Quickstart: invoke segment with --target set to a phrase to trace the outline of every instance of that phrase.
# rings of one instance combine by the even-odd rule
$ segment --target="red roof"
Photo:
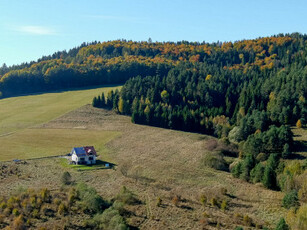
[[[83,147],[87,155],[95,155],[96,157],[97,154],[95,148],[92,146],[87,146]]]

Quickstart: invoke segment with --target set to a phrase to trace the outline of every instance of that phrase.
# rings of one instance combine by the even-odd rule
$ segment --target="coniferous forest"
[[[109,92],[107,96],[103,94],[93,99],[93,107],[109,107],[121,114],[130,115],[133,123],[207,134],[215,136],[238,146],[241,160],[223,169],[230,169],[234,177],[238,177],[253,183],[261,182],[265,187],[276,190],[285,190],[285,184],[290,184],[289,180],[293,180],[293,175],[288,177],[282,173],[286,165],[279,159],[288,159],[294,157],[291,153],[294,149],[293,134],[289,126],[303,127],[306,123],[307,115],[307,86],[306,51],[307,44],[306,36],[295,34],[241,41],[233,43],[199,44],[183,43],[165,43],[164,46],[171,46],[169,55],[163,55],[174,62],[168,71],[157,64],[154,74],[145,76],[141,74],[127,80],[121,91]],[[189,47],[189,52],[185,52],[181,47]],[[298,167],[305,168],[306,164]],[[299,185],[296,190],[300,189]]]

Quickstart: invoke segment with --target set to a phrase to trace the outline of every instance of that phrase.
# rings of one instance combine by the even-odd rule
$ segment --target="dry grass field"
[[[71,168],[62,167],[61,160],[57,158],[34,160],[27,160],[25,164],[19,164],[17,172],[3,177],[0,182],[0,196],[16,191],[21,186],[26,187],[57,189],[61,187],[60,177],[64,171],[68,170],[76,182],[84,182],[96,188],[99,193],[106,199],[111,199],[124,185],[135,193],[141,200],[142,204],[126,207],[133,213],[128,220],[129,225],[142,229],[233,229],[237,226],[245,226],[246,230],[262,226],[274,227],[278,220],[285,214],[286,210],[281,207],[282,193],[266,189],[259,185],[253,185],[238,179],[233,178],[228,172],[219,171],[203,166],[201,160],[205,154],[219,147],[220,143],[213,138],[205,135],[177,131],[132,124],[129,117],[117,115],[110,111],[99,109],[87,105],[47,123],[35,127],[34,132],[65,132],[69,130],[77,133],[82,126],[82,132],[90,132],[99,139],[99,135],[110,135],[106,140],[105,149],[101,151],[100,159],[117,164],[115,170],[107,169],[80,172]],[[205,206],[199,201],[202,195],[206,196],[208,201]],[[227,201],[228,205],[224,211],[220,207],[221,201]],[[9,167],[16,167],[14,162],[4,163]],[[215,147],[208,149],[208,145],[213,142],[217,143]],[[161,205],[157,206],[157,199],[161,199]],[[218,204],[214,205],[214,198]]]

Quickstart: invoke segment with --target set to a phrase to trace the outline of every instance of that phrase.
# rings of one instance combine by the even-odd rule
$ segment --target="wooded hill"
[[[82,45],[68,51],[58,52],[50,56],[42,58],[35,62],[9,67],[4,64],[0,70],[0,90],[3,97],[7,97],[22,94],[77,87],[100,85],[110,83],[115,84],[124,83],[132,77],[140,75],[141,77],[158,75],[161,79],[166,76],[170,69],[174,69],[172,73],[176,75],[181,68],[194,77],[192,81],[197,88],[199,77],[205,81],[212,77],[209,86],[214,89],[207,93],[206,88],[192,89],[194,94],[202,94],[198,100],[202,103],[209,102],[208,106],[221,110],[221,105],[229,115],[235,109],[236,101],[239,97],[244,84],[246,84],[244,94],[250,94],[248,84],[255,81],[263,83],[267,80],[262,94],[257,94],[257,100],[262,100],[263,94],[269,94],[276,88],[293,93],[284,87],[281,81],[293,81],[291,90],[297,92],[292,96],[297,98],[297,94],[306,98],[306,93],[301,90],[306,82],[304,66],[306,65],[306,42],[307,36],[299,34],[288,34],[264,38],[234,42],[201,43],[184,41],[175,43],[171,42],[137,42],[121,40],[99,43],[95,42]],[[185,100],[193,101],[195,96],[188,93]],[[219,102],[211,105],[212,98],[218,95]],[[245,106],[251,102],[250,97],[241,102]],[[294,118],[301,116],[299,107],[295,112],[300,114]],[[173,91],[182,86],[177,83]],[[297,82],[299,82],[299,90],[295,90]],[[299,80],[292,75],[300,75]],[[221,114],[221,111],[215,111],[214,114]],[[270,99],[266,96],[264,104]],[[225,95],[220,95],[219,91],[223,91]],[[277,77],[278,81],[270,82]],[[171,101],[176,99],[172,96]],[[278,95],[274,95],[278,100]],[[206,93],[202,93],[204,89]]]

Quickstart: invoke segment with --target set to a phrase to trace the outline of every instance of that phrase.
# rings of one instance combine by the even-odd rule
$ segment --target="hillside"
[[[61,188],[69,194],[69,186],[63,188],[61,179],[62,173],[68,170],[76,183],[84,182],[89,185],[94,187],[105,200],[110,200],[125,186],[137,196],[141,203],[125,205],[125,218],[131,227],[143,229],[161,229],[165,228],[178,229],[233,229],[237,226],[244,226],[250,229],[269,227],[274,227],[281,216],[285,215],[287,209],[281,208],[282,193],[266,189],[259,185],[252,185],[241,180],[232,178],[228,172],[218,171],[206,166],[201,163],[203,158],[215,149],[223,148],[223,144],[213,137],[200,134],[189,133],[132,124],[128,117],[117,115],[111,111],[92,108],[89,104],[34,129],[37,132],[62,129],[74,131],[74,127],[81,127],[88,132],[118,132],[122,134],[106,143],[106,151],[99,151],[100,159],[117,164],[115,170],[78,171],[63,166],[61,159],[27,160],[27,164],[0,163],[12,169],[17,166],[19,175],[6,175],[0,182],[1,190],[0,195],[16,194],[29,188],[39,189],[48,188],[55,197],[60,197],[55,194]],[[61,223],[71,229],[83,229],[85,220],[89,218],[88,214],[83,214],[72,210],[63,215],[56,214],[52,217],[45,217],[42,210],[37,218],[31,218],[32,228],[43,226],[49,227],[53,222],[57,227]],[[205,195],[209,201],[206,205],[202,203],[200,198]],[[221,209],[221,204],[224,200],[228,202],[225,210]],[[217,199],[217,204],[211,204],[212,199]],[[157,199],[161,199],[161,205],[157,205]],[[174,197],[178,197],[178,202],[174,201]],[[49,207],[55,205],[51,203]],[[81,222],[78,217],[82,217]]]
[[[0,70],[0,89],[3,97],[41,91],[98,85],[109,83],[117,84],[139,75],[143,77],[156,75],[165,76],[172,67],[188,64],[192,66],[201,66],[205,68],[205,72],[214,76],[216,72],[225,70],[227,74],[238,73],[238,77],[242,79],[245,73],[251,72],[263,77],[267,77],[269,73],[275,74],[284,68],[287,73],[289,67],[302,67],[306,65],[306,36],[297,33],[247,40],[233,42],[204,43],[181,41],[183,42],[138,42],[121,40],[98,43],[83,44],[69,51],[58,52],[50,56],[41,58],[36,62],[9,67],[4,65]]]
[[[307,94],[307,36],[296,33],[232,42],[203,43],[191,42],[137,42],[122,40],[84,44],[69,51],[58,52],[35,62],[0,69],[0,89],[2,98],[0,102],[0,144],[8,149],[0,155],[0,160],[27,159],[20,163],[8,162],[1,164],[1,187],[5,188],[0,194],[0,227],[14,226],[19,223],[32,228],[44,227],[58,220],[75,229],[116,229],[138,228],[145,229],[243,229],[275,229],[305,229],[307,224],[307,161],[306,156]],[[71,166],[62,158],[27,160],[33,158],[66,154],[72,146],[94,145],[100,155],[99,164],[93,167]],[[103,84],[123,84],[123,87],[95,88],[86,90],[64,91],[76,87],[95,87]],[[114,171],[104,167],[104,162],[115,164]],[[37,92],[46,94],[23,96]],[[21,185],[27,188],[17,188]]]
[[[58,155],[65,154],[70,150],[72,146],[83,143],[85,144],[92,141],[92,144],[96,144],[99,137],[104,137],[104,135],[114,135],[114,133],[102,134],[88,133],[82,130],[73,130],[69,133],[64,130],[55,131],[51,130],[43,132],[33,129],[36,126],[47,122],[88,103],[92,97],[101,92],[107,92],[112,89],[120,89],[120,87],[107,87],[103,88],[98,88],[77,90],[62,92],[56,92],[44,94],[8,98],[0,100],[0,144],[6,147],[7,151],[0,153],[0,161],[6,160],[31,158],[43,156]],[[64,138],[65,142],[61,142]],[[92,138],[97,136],[97,138]]]

